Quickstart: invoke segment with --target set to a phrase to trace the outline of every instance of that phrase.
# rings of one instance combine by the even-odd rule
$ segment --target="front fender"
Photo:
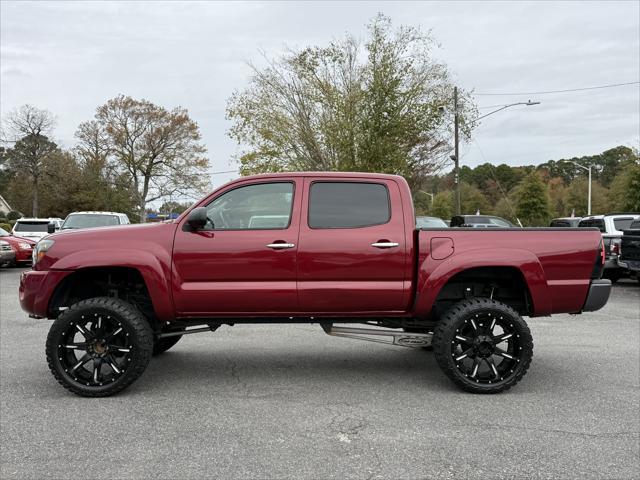
[[[136,249],[109,248],[107,249],[99,249],[83,250],[68,254],[54,262],[50,268],[54,270],[78,270],[90,268],[109,267],[124,267],[136,269],[142,275],[151,299],[154,310],[158,318],[162,321],[173,319],[173,307],[169,280],[171,275],[170,264],[163,262],[154,254],[144,250]]]
[[[416,315],[423,317],[429,314],[441,290],[453,276],[463,271],[480,267],[508,267],[515,268],[520,271],[528,287],[532,303],[533,316],[549,315],[552,310],[551,298],[549,294],[545,273],[536,255],[527,250],[517,249],[502,249],[498,251],[494,249],[477,249],[451,256],[443,260],[434,260],[430,255],[419,265],[417,289],[417,299],[415,309]]]

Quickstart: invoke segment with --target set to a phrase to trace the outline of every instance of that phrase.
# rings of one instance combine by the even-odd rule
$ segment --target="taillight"
[[[600,264],[603,265],[605,264],[606,259],[606,255],[604,241],[601,240],[600,245],[601,249],[600,260]]]
[[[620,251],[620,244],[621,240],[619,239],[612,239],[610,246],[610,254],[615,255],[619,255]]]

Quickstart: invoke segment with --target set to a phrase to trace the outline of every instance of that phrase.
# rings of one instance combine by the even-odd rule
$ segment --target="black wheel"
[[[98,297],[78,302],[62,313],[54,322],[48,334],[46,345],[46,356],[49,367],[57,381],[68,390],[79,395],[93,397],[102,397],[112,395],[126,388],[142,374],[150,360],[153,348],[153,334],[150,326],[140,312],[130,304],[122,300],[108,297]]]
[[[182,337],[182,335],[173,336],[161,338],[154,337],[154,341],[153,350],[153,356],[158,355],[168,350],[174,346]]]
[[[509,389],[522,379],[530,365],[533,355],[533,340],[527,324],[515,310],[505,304],[486,298],[473,298],[456,303],[440,319],[435,329],[433,343],[436,360],[443,371],[451,380],[464,390],[475,393],[498,393]]]
[[[408,333],[433,333],[433,331],[428,329],[420,328],[403,328],[403,332],[404,331]],[[428,351],[433,351],[433,345],[428,345],[430,346],[421,347],[423,350]]]

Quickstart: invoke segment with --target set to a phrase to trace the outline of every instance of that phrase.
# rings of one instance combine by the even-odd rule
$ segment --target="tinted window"
[[[256,184],[237,188],[229,191],[218,197],[206,206],[209,219],[213,224],[215,230],[248,230],[271,229],[285,229],[289,226],[291,214],[294,187],[292,183],[286,182]],[[207,223],[206,229],[212,229],[211,223]]]
[[[606,233],[606,230],[604,222],[602,219],[588,219],[586,220],[582,220],[578,225],[578,227],[583,227],[598,228],[602,233]]]
[[[614,226],[616,230],[621,231],[629,228],[634,219],[633,217],[626,217],[624,218],[618,218],[614,219]]]
[[[570,223],[566,220],[553,220],[550,225],[550,227],[570,227]]]
[[[14,227],[14,231],[19,232],[48,232],[48,222],[17,222]]]
[[[633,221],[631,225],[630,224],[630,229],[640,229],[640,220],[635,220],[637,221]]]
[[[118,216],[105,214],[75,214],[67,217],[62,226],[62,229],[73,229],[90,228],[106,226],[114,226],[120,224]]]
[[[316,182],[311,185],[309,207],[309,227],[314,228],[356,228],[384,224],[390,220],[390,209],[388,192],[385,185],[372,183],[336,182]]]

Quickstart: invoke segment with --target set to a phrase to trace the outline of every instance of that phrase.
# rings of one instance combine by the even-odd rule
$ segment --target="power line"
[[[474,93],[474,95],[481,96],[504,96],[527,95],[538,95],[545,94],[562,93],[582,91],[617,87],[633,85],[640,84],[640,81],[631,82],[594,86],[570,89],[552,90],[548,91],[528,92],[506,93]]]

